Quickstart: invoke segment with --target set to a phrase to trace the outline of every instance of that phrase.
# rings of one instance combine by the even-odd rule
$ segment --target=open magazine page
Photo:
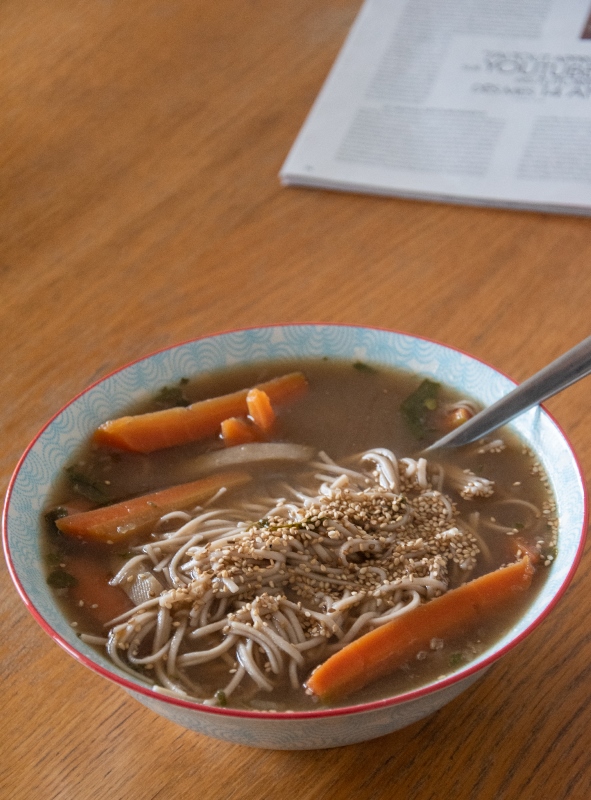
[[[586,214],[591,214],[591,0],[446,0],[367,0],[282,169],[281,178],[284,183],[450,201]]]

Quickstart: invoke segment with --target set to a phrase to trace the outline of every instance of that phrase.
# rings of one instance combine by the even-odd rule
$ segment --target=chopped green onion
[[[162,387],[155,397],[154,402],[157,407],[162,409],[181,406],[185,407],[190,405],[190,401],[186,396],[182,388],[189,382],[188,378],[181,378],[178,385]]]
[[[52,588],[61,589],[70,588],[76,586],[78,582],[76,578],[64,570],[59,568],[54,570],[48,575],[47,582]]]
[[[86,476],[74,466],[66,468],[66,472],[71,485],[74,491],[94,503],[100,504],[104,504],[108,502],[108,496],[99,484]]]
[[[455,668],[459,667],[465,662],[465,658],[461,652],[455,652],[457,653],[452,653],[449,659],[449,663],[450,667]]]
[[[377,373],[377,369],[365,363],[366,362],[357,361],[352,364],[353,368],[361,372],[372,373]]]
[[[51,532],[55,534],[59,534],[60,532],[56,525],[56,521],[68,515],[68,510],[60,506],[59,506],[52,509],[45,514],[44,518],[48,525]]]
[[[227,707],[227,698],[225,692],[222,690],[217,690],[214,695],[214,699],[217,706],[222,707]]]
[[[428,430],[426,423],[427,412],[436,410],[438,403],[438,395],[440,384],[425,378],[414,392],[405,399],[401,405],[401,411],[409,426],[412,432],[417,438],[423,439]]]

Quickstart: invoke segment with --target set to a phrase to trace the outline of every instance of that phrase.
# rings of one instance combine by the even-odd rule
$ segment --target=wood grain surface
[[[210,332],[273,321],[337,321],[383,326],[432,337],[469,351],[520,381],[591,332],[591,222],[585,219],[424,203],[280,187],[277,172],[358,10],[360,0],[246,0],[242,4],[224,0],[4,0],[0,8],[0,93],[2,113],[0,252],[2,366],[0,370],[0,479],[3,492],[20,454],[43,423],[77,392],[103,374],[149,351]],[[335,750],[290,753],[254,750],[201,737],[157,717],[109,683],[81,667],[50,641],[19,601],[3,565],[0,585],[2,708],[0,730],[0,796],[12,800],[147,800],[194,797],[210,800],[346,798],[580,800],[591,797],[591,624],[590,561],[587,554],[570,588],[552,615],[469,691],[430,718],[379,740]],[[587,473],[591,465],[589,379],[547,402],[572,441]]]

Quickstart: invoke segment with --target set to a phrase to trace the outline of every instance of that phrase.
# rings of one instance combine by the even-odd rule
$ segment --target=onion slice
[[[309,446],[284,443],[248,443],[219,450],[199,456],[191,463],[191,472],[198,475],[235,465],[245,465],[250,463],[270,461],[308,461],[315,455],[315,449]]]

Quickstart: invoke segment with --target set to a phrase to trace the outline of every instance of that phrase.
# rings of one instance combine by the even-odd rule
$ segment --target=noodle
[[[280,487],[297,500],[288,502],[266,493],[234,507],[199,509],[191,516],[174,512],[163,517],[155,533],[156,540],[134,548],[134,556],[111,581],[122,585],[132,597],[128,581],[151,563],[151,575],[165,581],[157,596],[112,623],[106,647],[112,659],[127,672],[149,668],[167,690],[185,695],[210,686],[198,700],[213,703],[217,692],[234,695],[248,677],[259,690],[270,692],[284,679],[297,689],[321,651],[333,652],[367,631],[449,589],[448,564],[470,573],[480,548],[470,527],[460,528],[454,503],[431,485],[431,473],[439,484],[440,468],[431,468],[424,459],[397,459],[388,449],[380,448],[359,454],[343,468],[322,452],[307,464],[298,484]],[[247,517],[251,510],[269,509],[257,522],[248,522]],[[159,526],[180,522],[178,530],[158,532]],[[194,670],[218,664],[208,676]],[[312,487],[318,467],[331,475],[322,475]]]

